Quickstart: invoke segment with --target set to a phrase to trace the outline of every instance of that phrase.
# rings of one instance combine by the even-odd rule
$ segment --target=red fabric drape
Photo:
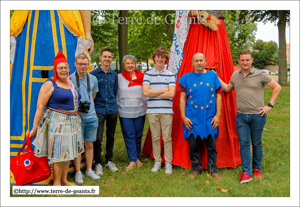
[[[173,160],[173,165],[181,166],[183,168],[191,168],[191,164],[189,156],[189,148],[188,141],[182,138],[183,134],[182,125],[182,121],[179,106],[180,91],[178,91],[179,84],[178,79],[183,75],[194,70],[191,60],[193,55],[198,52],[200,52],[204,54],[206,58],[206,68],[213,68],[217,69],[217,74],[225,83],[229,83],[231,75],[234,71],[233,63],[231,55],[226,28],[223,19],[219,19],[220,23],[216,32],[203,25],[198,23],[192,24],[190,26],[189,32],[184,46],[184,50],[182,64],[177,76],[176,87],[176,92],[173,101],[173,110],[174,112],[172,130]],[[221,91],[222,99],[222,108],[219,129],[219,137],[217,140],[217,167],[222,168],[229,167],[234,168],[241,164],[240,152],[240,148],[236,130],[235,120],[236,116],[236,102],[235,90],[234,92],[227,94]],[[151,136],[151,132],[149,128],[142,152],[142,154],[151,156],[153,159],[153,154]],[[199,148],[200,157],[200,161],[203,169],[207,169],[207,154],[204,140]],[[163,142],[161,137],[162,162],[165,162],[164,157]]]

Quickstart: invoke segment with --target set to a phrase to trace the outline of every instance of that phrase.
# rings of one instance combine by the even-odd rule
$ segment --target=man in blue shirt
[[[204,55],[201,53],[197,53],[193,55],[192,64],[194,68],[194,72],[187,73],[178,80],[180,85],[179,90],[181,91],[180,98],[180,109],[183,122],[183,132],[184,130],[183,138],[188,140],[190,151],[190,158],[192,165],[193,172],[188,177],[194,178],[200,174],[202,170],[199,155],[199,147],[201,142],[204,138],[207,151],[207,166],[208,170],[215,179],[222,180],[222,177],[218,174],[216,144],[218,136],[218,128],[220,121],[222,103],[220,89],[221,84],[217,76],[214,72],[205,69],[206,60]]]
[[[83,119],[81,123],[82,135],[84,139],[85,150],[86,168],[86,176],[91,178],[95,180],[101,178],[92,170],[93,152],[93,144],[96,140],[98,121],[95,110],[94,104],[94,100],[98,91],[98,86],[96,77],[92,75],[87,73],[88,66],[89,64],[89,60],[86,54],[80,52],[75,58],[75,65],[77,70],[70,76],[72,82],[76,89],[81,95],[81,101],[78,109],[81,114]],[[83,183],[83,176],[80,171],[81,155],[74,159],[74,164],[76,173],[75,176],[75,182],[81,184]]]
[[[94,155],[96,167],[96,175],[103,175],[101,151],[101,143],[103,140],[104,122],[106,119],[106,135],[107,139],[106,146],[106,153],[105,157],[106,161],[106,165],[110,170],[114,172],[118,171],[116,165],[112,162],[114,141],[114,137],[118,116],[118,106],[116,101],[116,97],[118,89],[118,77],[117,73],[110,69],[110,64],[113,59],[111,50],[107,48],[102,50],[99,58],[102,64],[96,69],[90,73],[96,77],[98,81],[99,90],[96,96],[95,101],[95,107],[98,119],[97,139],[94,145]]]

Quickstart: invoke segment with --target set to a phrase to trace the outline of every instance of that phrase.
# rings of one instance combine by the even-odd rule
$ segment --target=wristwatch
[[[273,108],[273,105],[270,103],[268,103],[268,106]]]

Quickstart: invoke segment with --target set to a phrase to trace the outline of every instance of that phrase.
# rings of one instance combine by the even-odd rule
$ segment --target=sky
[[[273,24],[275,23],[268,23],[264,24],[260,22],[257,25],[256,40],[259,39],[260,39],[266,42],[271,41],[271,40],[277,42],[275,43],[279,44],[278,33],[278,27]],[[286,43],[289,44],[290,42],[290,37],[289,33],[290,27],[286,27]]]

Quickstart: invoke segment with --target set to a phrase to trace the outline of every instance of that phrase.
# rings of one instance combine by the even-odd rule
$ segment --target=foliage
[[[257,68],[258,68],[262,69],[264,66],[264,64],[265,66],[267,61],[268,63],[268,53],[266,51],[263,51],[259,52],[254,52],[252,53],[253,55],[254,60],[252,65]]]
[[[278,65],[279,62],[278,53],[274,53],[271,59],[271,61],[270,65]]]
[[[254,50],[253,55],[254,59],[253,66],[260,68],[262,68],[266,65],[269,64],[273,64],[273,61],[278,64],[278,57],[276,62],[276,54],[278,56],[278,47],[277,43],[273,41],[265,42],[262,40],[258,39],[252,46],[253,50]]]
[[[169,50],[172,42],[172,38],[170,39],[165,21],[165,17],[167,16],[168,20],[171,24],[171,27],[174,28],[174,21],[170,21],[176,17],[172,16],[176,11],[148,10],[135,10],[133,11],[129,11],[129,18],[133,19],[133,23],[129,25],[129,53],[135,56],[138,62],[141,61],[145,61],[151,57],[154,50],[159,47],[164,47]]]
[[[99,57],[101,49],[108,47],[114,52],[114,60],[119,61],[118,32],[118,28],[119,20],[123,23],[128,24],[128,36],[129,54],[134,55],[137,59],[138,62],[143,61],[147,61],[147,59],[151,58],[153,51],[158,47],[164,47],[169,50],[172,42],[175,15],[175,11],[153,10],[130,10],[127,19],[119,19],[119,15],[119,11],[105,10],[91,10],[92,26],[92,34],[95,45],[95,49],[92,55],[92,62],[99,63]]]
[[[278,44],[274,41],[265,42],[262,40],[258,39],[252,46],[252,48],[260,51],[264,50],[270,53],[270,54],[275,53],[279,52],[278,51]]]
[[[116,62],[119,58],[118,41],[118,22],[115,16],[116,15],[118,14],[118,11],[112,10],[92,10],[91,13],[91,33],[94,41],[95,47],[94,51],[91,58],[92,58],[92,62],[96,62],[98,65],[100,61],[99,59],[100,53],[102,49],[107,47],[111,49],[113,53],[114,59]]]
[[[246,12],[248,11],[238,10],[227,10],[226,12],[225,10],[226,17],[224,21],[227,29],[228,38],[231,51],[232,57],[234,63],[238,64],[238,55],[241,50],[249,48],[255,40],[255,36],[257,28],[257,24],[253,22],[253,18],[250,18],[250,15]]]
[[[252,11],[247,11],[251,16],[253,19],[253,21],[261,22],[265,24],[265,23],[269,22],[274,23],[274,24],[276,27],[279,19],[279,10],[250,10]],[[280,10],[284,12],[287,18],[286,17],[286,22],[289,26],[290,18],[290,10]]]
[[[278,83],[282,85],[287,85],[287,67],[286,46],[286,37],[285,33],[286,25],[290,26],[289,25],[290,21],[290,11],[288,10],[250,10],[252,11],[248,11],[248,12],[253,19],[255,21],[262,22],[264,23],[269,22],[273,23],[278,26],[279,42],[278,63],[279,61],[279,76]]]

